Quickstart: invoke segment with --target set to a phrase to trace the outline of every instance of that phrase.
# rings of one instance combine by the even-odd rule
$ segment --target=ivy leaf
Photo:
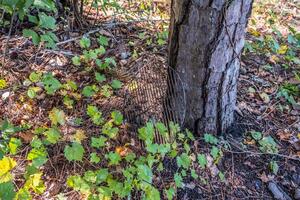
[[[91,153],[90,158],[90,162],[95,163],[96,163],[96,164],[100,162],[100,157],[96,154],[98,153]]]
[[[12,179],[12,175],[10,173],[11,170],[17,165],[16,160],[15,162],[12,158],[8,157],[3,157],[0,161],[0,184],[6,182],[10,181]]]
[[[9,182],[1,183],[0,184],[0,199],[5,200],[13,200],[16,194],[14,185],[10,180]]]
[[[166,194],[168,200],[172,200],[175,196],[175,192],[176,192],[174,188],[170,188],[167,190],[165,190],[165,194]]]
[[[103,46],[108,46],[108,38],[104,36],[101,35],[98,39],[98,43]]]
[[[39,26],[46,29],[55,29],[56,27],[56,22],[55,18],[51,17],[52,16],[47,16],[46,14],[42,12],[43,13],[39,13]]]
[[[114,89],[118,89],[122,88],[123,83],[121,81],[117,80],[113,80],[111,84],[112,88]]]
[[[119,154],[115,152],[111,152],[108,154],[106,154],[106,158],[109,159],[109,165],[118,165],[121,160],[121,158]]]
[[[103,75],[97,72],[95,72],[95,77],[98,82],[101,83],[105,81],[106,81],[106,79],[105,75]]]
[[[85,37],[83,37],[80,41],[80,46],[81,48],[85,48],[85,49],[89,48],[91,44],[91,40],[89,38]]]
[[[55,79],[51,73],[48,73],[44,75],[42,81],[44,85],[45,89],[47,92],[47,94],[51,94],[50,95],[55,93],[58,89],[60,89],[62,85],[61,84],[56,78]]]
[[[51,144],[55,144],[60,140],[61,136],[61,135],[58,129],[56,128],[50,128],[49,130],[44,133],[44,134],[46,137],[47,142],[49,142]]]
[[[207,159],[205,155],[206,154],[198,154],[197,158],[198,160],[198,162],[200,166],[202,169],[206,167],[205,166],[207,165]]]
[[[182,187],[183,185],[183,179],[180,174],[176,173],[174,176],[174,180],[177,187]]]
[[[84,148],[83,147],[80,143],[74,142],[73,142],[71,146],[67,145],[64,150],[64,154],[67,159],[67,160],[72,161],[82,161],[84,152]]]
[[[178,167],[182,167],[186,169],[188,169],[190,165],[191,161],[189,156],[187,155],[189,154],[184,153],[183,154],[182,153],[180,157],[179,155],[176,159]]]
[[[216,145],[218,143],[218,139],[214,136],[211,134],[204,134],[204,141],[207,143]]]
[[[101,136],[97,138],[93,137],[91,139],[92,143],[91,141],[91,146],[97,148],[104,147],[105,145],[106,140],[107,142],[107,138],[103,136]]]
[[[81,64],[80,57],[78,56],[74,56],[72,59],[72,61],[73,65],[78,66],[82,65]]]
[[[30,82],[31,80],[34,84],[35,83],[41,80],[42,74],[41,72],[36,73],[38,72],[32,72],[29,76]]]
[[[9,147],[10,152],[13,156],[14,155],[17,153],[18,149],[22,144],[21,140],[16,138],[11,138],[8,145]]]
[[[90,189],[91,189],[89,185],[84,179],[77,175],[73,176],[69,176],[67,179],[67,185],[77,191],[79,191],[84,194],[88,194],[90,193]]]
[[[111,116],[113,120],[116,125],[121,125],[123,121],[123,115],[118,111],[113,111],[111,114]]]
[[[83,89],[82,94],[86,97],[91,97],[96,94],[96,93],[98,90],[98,88],[94,85],[92,86],[85,86]]]
[[[98,125],[102,124],[104,120],[102,116],[102,114],[98,109],[96,106],[88,105],[87,109],[87,113],[88,115],[92,120],[94,124]]]
[[[146,182],[151,184],[152,183],[153,175],[152,171],[150,167],[146,165],[138,165],[137,169],[137,173],[140,180],[146,181]]]
[[[56,126],[56,125],[61,124],[59,125],[64,125],[65,123],[65,115],[63,111],[56,108],[53,108],[51,112],[50,110],[49,116],[50,120],[51,120],[52,124]]]
[[[215,146],[213,146],[210,153],[214,159],[215,160],[218,158],[220,150],[219,152],[219,149]]]
[[[23,36],[26,37],[31,37],[32,39],[33,44],[37,46],[40,42],[40,38],[38,34],[34,31],[30,29],[24,29],[23,32]]]

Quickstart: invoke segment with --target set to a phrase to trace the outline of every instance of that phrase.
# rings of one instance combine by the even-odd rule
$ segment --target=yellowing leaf
[[[4,89],[7,85],[6,81],[4,79],[0,79],[0,89]]]
[[[278,53],[283,55],[284,54],[287,52],[288,48],[288,46],[286,45],[281,45],[278,51]]]
[[[256,30],[252,28],[250,28],[249,31],[250,34],[256,37],[259,37],[260,35],[260,33]]]
[[[63,111],[56,108],[53,108],[51,112],[50,110],[49,117],[53,125],[59,125],[57,124],[64,125],[65,121],[65,115]]]
[[[2,161],[1,159],[0,162],[0,183],[8,182],[9,181],[12,179],[12,175],[9,172],[15,167],[17,163],[11,158],[7,157],[3,157]]]
[[[86,137],[88,136],[86,136],[84,131],[82,130],[77,130],[75,134],[74,136],[73,134],[73,140],[79,143],[81,143],[81,141],[82,141],[88,138]]]
[[[264,102],[265,103],[269,103],[270,102],[270,98],[269,98],[268,94],[267,94],[263,92],[264,93],[260,93],[259,95]]]

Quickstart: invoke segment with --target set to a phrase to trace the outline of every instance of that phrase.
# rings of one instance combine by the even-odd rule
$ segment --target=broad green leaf
[[[61,138],[61,135],[58,129],[56,128],[49,128],[49,130],[47,130],[44,134],[46,137],[46,141],[52,144],[56,144]]]
[[[165,193],[168,200],[170,200],[174,199],[176,192],[174,188],[171,187],[167,190],[165,190]]]
[[[252,137],[252,138],[256,140],[257,141],[262,139],[262,133],[260,132],[252,131],[250,132]]]
[[[178,186],[179,188],[183,186],[183,179],[180,174],[176,173],[175,172],[174,179],[175,182],[177,188]]]
[[[96,106],[88,105],[87,109],[87,113],[90,118],[92,119],[93,123],[97,125],[101,125],[104,121],[103,116],[102,118],[102,113],[100,112]]]
[[[98,41],[99,44],[103,46],[108,46],[108,38],[104,36],[100,35],[102,36],[99,36]]]
[[[59,125],[57,124],[64,125],[65,123],[65,115],[63,111],[56,108],[54,108],[50,111],[49,116],[49,117],[53,125]]]
[[[198,162],[201,168],[204,169],[206,167],[207,163],[207,159],[205,155],[206,154],[198,154],[197,158],[198,160]]]
[[[85,152],[83,147],[80,143],[74,142],[73,142],[71,146],[67,145],[64,150],[64,154],[67,159],[67,160],[72,161],[82,161],[84,152]]]
[[[182,167],[186,169],[188,169],[190,167],[191,161],[190,156],[189,158],[188,154],[184,153],[182,154],[176,158],[177,163],[178,167]]]
[[[204,134],[204,139],[206,143],[208,143],[216,145],[218,143],[218,139],[214,136],[210,134]]]
[[[146,165],[138,165],[137,168],[137,174],[139,179],[143,181],[147,181],[146,182],[151,184],[152,183],[153,175],[152,171],[150,167]]]
[[[46,29],[55,29],[56,27],[56,22],[55,18],[52,17],[45,14],[46,13],[40,12],[39,15],[39,26]]]
[[[105,181],[106,181],[106,180],[109,175],[108,169],[104,168],[105,169],[100,169],[96,171],[97,180],[97,184],[99,184]]]
[[[215,160],[219,157],[219,153],[221,151],[215,146],[213,146],[210,153],[214,159]]]
[[[86,97],[91,97],[96,94],[96,93],[98,90],[96,86],[85,86],[83,89],[82,94]]]
[[[38,92],[42,90],[41,89],[40,87],[29,87],[27,93],[28,97],[32,99],[36,97]]]
[[[82,65],[81,64],[80,57],[78,56],[74,56],[72,59],[72,61],[73,65],[78,66]]]
[[[89,38],[85,37],[83,37],[80,41],[80,47],[83,48],[87,49],[88,48],[91,46],[91,40]]]
[[[90,170],[88,172],[87,170],[84,174],[84,177],[83,177],[85,181],[89,182],[90,183],[95,183],[97,179],[96,173]]]
[[[123,83],[121,81],[117,80],[113,80],[111,84],[112,88],[114,89],[118,89],[122,88]]]
[[[42,76],[42,73],[40,72],[32,72],[29,76],[30,82],[31,80],[34,84],[35,83],[41,80]]]
[[[118,165],[121,160],[121,158],[119,154],[115,152],[109,152],[109,154],[106,154],[106,157],[109,161],[109,165]]]
[[[9,182],[0,183],[0,199],[3,200],[13,200],[16,194],[14,185],[11,181],[7,181]]]
[[[31,188],[35,193],[40,194],[44,193],[44,192],[46,189],[45,185],[44,184],[44,183],[41,178],[42,178],[42,172],[40,172],[29,176],[29,178],[27,179],[25,183],[24,188]]]
[[[23,36],[26,37],[31,37],[32,39],[33,44],[37,46],[40,42],[41,40],[39,35],[34,31],[30,29],[24,29],[23,32]]]
[[[8,145],[9,147],[10,152],[13,156],[14,155],[17,153],[18,149],[22,144],[21,140],[17,138],[11,138]]]
[[[67,185],[77,191],[79,191],[84,194],[88,194],[90,193],[90,189],[91,189],[89,185],[84,179],[77,175],[73,176],[69,176],[67,179]]]
[[[105,75],[103,75],[97,72],[95,72],[95,77],[97,81],[97,82],[101,83],[105,81],[106,81],[106,79]]]
[[[113,125],[111,121],[110,121],[106,123],[105,123],[103,127],[102,128],[102,133],[108,136],[110,137],[108,138],[116,138],[117,135],[119,130],[117,127],[113,127]]]
[[[111,116],[114,122],[114,124],[119,125],[121,125],[123,121],[123,115],[118,111],[113,111],[111,114]]]
[[[55,93],[56,91],[62,87],[61,83],[55,78],[53,76],[51,73],[47,73],[46,75],[45,73],[42,79],[42,81],[44,85],[45,89],[48,95],[49,93],[50,95]]]
[[[100,162],[100,157],[96,154],[98,153],[91,153],[90,158],[90,162],[92,163],[96,163],[96,164]]]
[[[101,136],[97,138],[93,137],[91,139],[91,146],[97,148],[104,147],[107,140],[107,138],[103,136]]]
[[[270,168],[273,174],[277,175],[278,171],[279,171],[279,167],[276,161],[271,161],[270,164]]]

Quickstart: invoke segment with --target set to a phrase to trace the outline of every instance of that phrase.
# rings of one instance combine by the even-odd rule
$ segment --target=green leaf
[[[218,143],[218,139],[214,136],[210,134],[204,134],[204,140],[207,144],[208,143],[216,145]]]
[[[105,62],[108,66],[111,65],[116,66],[117,65],[115,59],[111,57],[107,57],[109,58],[105,58]]]
[[[24,29],[23,32],[23,36],[26,37],[31,37],[32,39],[33,44],[37,46],[40,42],[41,41],[39,35],[34,31],[30,29]]]
[[[170,200],[174,199],[176,192],[174,188],[170,188],[167,190],[165,190],[165,193],[168,200]]]
[[[72,59],[72,61],[73,65],[78,66],[82,65],[81,64],[80,57],[78,56],[74,56]]]
[[[97,148],[104,147],[107,140],[107,138],[103,136],[101,136],[97,138],[93,137],[91,139],[91,146]]]
[[[182,187],[183,185],[183,180],[180,174],[176,173],[175,172],[174,178],[174,182],[175,180],[176,187]]]
[[[252,137],[252,138],[256,140],[257,141],[262,139],[262,133],[260,132],[252,131],[250,132]]]
[[[42,76],[42,73],[40,72],[32,72],[29,76],[30,82],[31,80],[34,84],[35,83],[41,80]]]
[[[113,120],[115,125],[121,125],[123,121],[123,115],[118,111],[113,111],[111,114],[111,116]]]
[[[32,161],[32,165],[37,168],[41,166],[46,163],[48,159],[47,158],[47,153],[45,149],[43,148],[34,148],[28,153],[27,158],[27,160],[31,160]]]
[[[91,46],[91,42],[89,38],[85,37],[83,37],[80,41],[80,47],[83,48],[87,49],[88,48]]]
[[[215,160],[219,157],[219,153],[221,151],[215,146],[213,146],[210,153],[214,159]]]
[[[16,138],[11,138],[8,145],[9,147],[10,152],[13,156],[14,155],[17,153],[18,149],[22,144],[21,140]]]
[[[187,155],[189,154],[184,153],[183,154],[182,153],[180,157],[179,155],[176,159],[178,167],[182,167],[186,169],[188,169],[190,167],[191,161],[189,156]]]
[[[46,14],[42,12],[43,13],[39,13],[39,26],[46,29],[52,29],[52,30],[56,28],[56,22],[55,18],[51,17],[52,16],[47,16]]]
[[[90,162],[92,163],[96,163],[96,164],[100,162],[100,157],[96,154],[98,153],[91,153],[90,158]]]
[[[32,99],[36,97],[37,96],[37,92],[41,91],[41,88],[37,87],[29,87],[27,93],[28,97]]]
[[[1,183],[0,184],[0,199],[3,200],[13,200],[16,194],[14,185],[10,180],[9,182]]]
[[[198,162],[201,168],[204,169],[206,167],[207,163],[207,159],[205,155],[206,154],[198,154],[197,158],[198,160]]]
[[[225,175],[220,171],[218,175],[221,181],[224,182],[225,180]]]
[[[65,123],[65,115],[63,111],[56,108],[54,108],[50,111],[49,115],[50,121],[51,119],[52,124],[56,126],[56,125],[61,124],[59,125],[64,125]]]
[[[153,175],[151,168],[146,165],[138,165],[137,168],[137,174],[139,179],[145,181],[150,184],[152,183]]]
[[[92,183],[95,183],[97,178],[96,175],[96,173],[90,170],[88,172],[87,170],[84,174],[84,177],[83,177],[85,181]]]
[[[90,118],[92,119],[93,123],[97,125],[101,125],[104,121],[103,116],[102,118],[102,113],[100,112],[96,106],[88,105],[87,109],[87,113]]]
[[[140,139],[144,141],[148,140],[153,141],[154,137],[154,133],[155,131],[154,127],[152,123],[148,122],[145,127],[139,129],[138,131],[139,135],[138,135]]]
[[[106,79],[105,75],[103,75],[97,72],[95,72],[95,77],[98,82],[101,83],[105,81],[106,81]]]
[[[110,137],[108,138],[116,138],[117,135],[119,130],[117,127],[113,127],[113,125],[111,121],[110,121],[106,123],[105,123],[103,127],[102,128],[102,133],[108,136]]]
[[[80,176],[76,175],[74,176],[69,176],[67,180],[67,185],[77,191],[79,191],[84,194],[89,194],[91,189],[88,183],[83,179]]]
[[[64,150],[64,154],[67,159],[67,160],[72,161],[82,161],[84,152],[84,148],[83,147],[80,143],[74,142],[73,142],[71,146],[67,145]]]
[[[46,136],[47,143],[48,142],[52,144],[56,144],[61,138],[61,135],[58,129],[56,128],[48,128],[50,129],[43,134]]]
[[[61,84],[56,78],[55,79],[51,73],[48,73],[44,75],[42,81],[44,85],[45,89],[47,92],[47,94],[51,94],[50,95],[55,93],[58,89],[60,89],[62,85]]]
[[[101,93],[104,97],[108,98],[111,97],[112,93],[111,89],[112,89],[109,85],[105,85],[101,87]]]
[[[276,161],[271,161],[270,164],[270,168],[273,174],[277,175],[278,171],[279,171],[279,167]]]
[[[94,86],[85,86],[83,89],[82,94],[86,97],[91,97],[95,95],[98,90],[98,89],[97,87],[93,85]]]
[[[104,36],[100,36],[98,39],[98,43],[103,46],[108,46],[108,38]]]
[[[113,80],[111,84],[112,88],[114,89],[118,89],[122,88],[123,83],[121,81],[117,80]]]
[[[106,154],[106,158],[109,159],[109,165],[118,165],[121,160],[121,158],[119,154],[115,152],[109,152],[109,154]]]
[[[98,184],[102,183],[102,182],[106,181],[106,180],[109,175],[108,169],[104,168],[102,169],[100,169],[96,171],[97,183]]]

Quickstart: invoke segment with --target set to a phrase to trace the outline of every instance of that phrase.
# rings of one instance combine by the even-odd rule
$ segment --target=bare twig
[[[11,37],[12,30],[13,26],[14,19],[16,15],[15,11],[14,11],[12,16],[11,19],[10,23],[10,27],[8,35],[5,46],[3,54],[3,68],[5,64],[6,55],[8,50],[8,43]]]

